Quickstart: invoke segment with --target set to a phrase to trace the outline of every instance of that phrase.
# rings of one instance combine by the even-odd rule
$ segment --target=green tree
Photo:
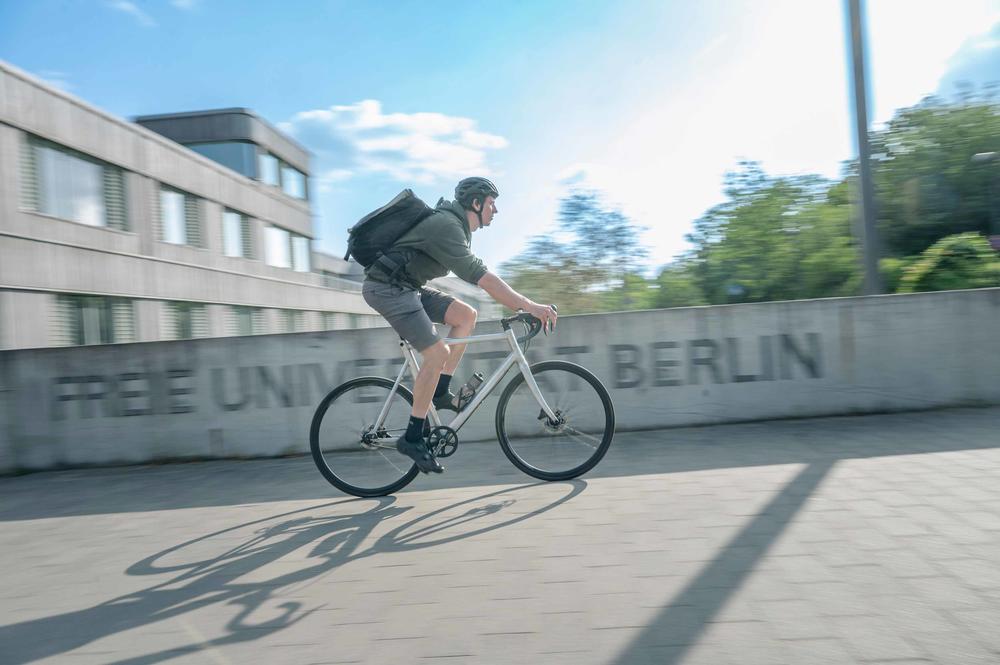
[[[769,177],[756,162],[744,162],[738,171],[727,174],[725,192],[729,200],[710,210],[695,223],[695,230],[687,238],[695,247],[693,273],[698,287],[710,303],[753,302],[853,294],[857,287],[857,251],[850,233],[850,212],[843,189],[815,176]]]
[[[1000,286],[1000,259],[984,237],[974,233],[963,233],[942,239],[926,250],[904,272],[898,289],[899,293],[991,287]]]
[[[693,266],[689,260],[681,259],[662,268],[655,281],[657,288],[654,292],[653,308],[661,308],[707,305],[708,301],[697,284],[693,270]]]
[[[527,250],[500,266],[501,273],[514,288],[537,301],[559,304],[561,313],[577,313],[607,310],[636,298],[636,283],[634,277],[648,253],[639,240],[639,230],[620,210],[606,206],[598,192],[576,189],[561,201],[556,230],[529,238]],[[611,294],[616,290],[622,291],[617,297]]]
[[[996,179],[1000,177],[1000,163],[974,163],[971,158],[975,153],[1000,152],[1000,107],[989,91],[978,95],[970,94],[952,103],[932,95],[913,107],[899,110],[884,129],[874,132],[872,138],[873,168],[881,252],[885,257],[903,257],[918,254],[942,238],[965,232],[989,234],[991,206],[995,206]]]
[[[603,292],[599,308],[603,311],[625,311],[650,309],[655,307],[658,286],[656,282],[648,280],[640,273],[630,272],[623,275],[619,284]]]
[[[858,164],[847,164],[845,177],[836,183],[816,176],[770,177],[756,162],[743,162],[724,181],[725,201],[702,214],[687,237],[694,249],[661,269],[654,280],[645,280],[638,270],[646,254],[638,241],[636,229],[620,211],[607,208],[595,192],[574,192],[562,201],[556,232],[533,238],[528,251],[501,267],[515,287],[537,299],[558,303],[565,312],[576,312],[857,295],[862,279],[859,250],[851,224],[855,216],[851,188]],[[989,90],[950,101],[931,96],[914,107],[900,110],[886,127],[872,134],[873,168],[881,248],[880,268],[889,290],[919,290],[991,284],[997,268],[988,258],[981,240],[956,240],[933,251],[927,249],[942,239],[959,234],[988,234],[992,207],[1000,214],[1000,162],[973,163],[972,154],[1000,151],[1000,107]]]

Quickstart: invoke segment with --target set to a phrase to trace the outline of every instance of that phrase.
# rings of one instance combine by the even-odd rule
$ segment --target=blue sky
[[[496,223],[474,236],[474,249],[493,267],[522,250],[531,235],[553,230],[559,198],[575,183],[599,189],[643,228],[652,266],[664,264],[686,247],[683,237],[699,214],[721,200],[722,176],[742,159],[758,160],[774,174],[816,173],[835,178],[852,149],[843,0],[572,1],[434,2],[165,0],[0,0],[0,57],[120,117],[243,105],[290,132],[311,151],[318,250],[342,254],[349,225],[408,185],[431,203],[449,194],[458,177],[474,173],[492,176],[502,190]],[[1000,0],[868,0],[872,118],[877,124],[931,92],[952,94],[958,81],[1000,81]]]

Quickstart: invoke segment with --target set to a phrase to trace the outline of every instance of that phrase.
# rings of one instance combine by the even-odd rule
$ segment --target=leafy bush
[[[975,233],[963,233],[943,238],[927,249],[904,272],[898,289],[898,293],[978,288],[1000,286],[1000,259],[985,237]]]

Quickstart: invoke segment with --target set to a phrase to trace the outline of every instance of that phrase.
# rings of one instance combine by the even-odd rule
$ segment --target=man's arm
[[[516,311],[522,309],[526,310],[528,304],[533,303],[529,299],[521,295],[512,289],[502,278],[488,270],[478,281],[478,286],[484,290],[495,300],[509,309]]]
[[[502,278],[488,270],[478,281],[478,286],[484,290],[496,301],[512,310],[524,310],[546,323],[550,322],[554,324],[557,318],[555,310],[549,306],[539,304],[513,290]]]

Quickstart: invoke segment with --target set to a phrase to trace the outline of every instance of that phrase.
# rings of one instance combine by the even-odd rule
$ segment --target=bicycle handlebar
[[[502,318],[500,321],[502,327],[505,331],[509,329],[511,323],[519,322],[525,325],[527,329],[527,333],[525,337],[518,337],[518,342],[523,343],[531,339],[543,330],[543,324],[541,320],[527,312],[522,311],[513,316]],[[555,304],[550,306],[557,311]],[[550,330],[554,330],[554,326],[550,326]],[[545,330],[546,336],[549,330]]]

